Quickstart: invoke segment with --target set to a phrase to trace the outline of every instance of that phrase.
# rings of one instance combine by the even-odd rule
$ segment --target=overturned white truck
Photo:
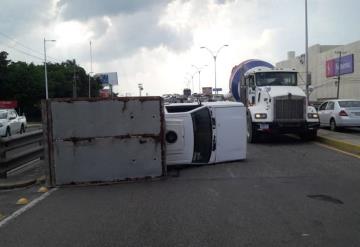
[[[165,132],[166,148],[166,161],[167,165],[192,165],[207,164],[241,160],[246,159],[246,110],[243,104],[235,102],[206,102],[202,103],[176,104],[165,105],[165,111],[166,133]]]
[[[298,86],[297,75],[297,71],[290,69],[278,69],[266,61],[252,59],[243,62],[233,68],[230,79],[230,91],[235,100],[244,104],[247,108],[247,138],[249,143],[256,142],[261,133],[267,132],[270,133],[293,133],[298,134],[301,138],[309,140],[314,139],[317,135],[317,130],[319,126],[319,119],[315,108],[308,105],[304,91]]]

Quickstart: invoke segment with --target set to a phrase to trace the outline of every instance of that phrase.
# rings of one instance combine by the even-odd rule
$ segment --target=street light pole
[[[305,74],[306,92],[307,102],[309,105],[309,74],[308,69],[309,71],[308,60],[308,21],[307,4],[307,0],[305,0],[305,70],[306,76]]]
[[[143,84],[141,83],[138,84],[139,92],[139,96],[141,97],[142,96]]]
[[[44,62],[45,78],[45,83],[46,99],[50,98],[48,96],[48,85],[47,70],[47,64],[46,49],[46,42],[54,42],[57,40],[46,40],[45,37],[43,41],[44,43]]]
[[[88,97],[91,98],[91,74],[93,73],[92,69],[93,71],[92,64],[92,43],[91,41],[89,42],[90,48],[90,68],[88,84]]]
[[[345,52],[339,51],[335,51],[336,54],[339,54],[338,65],[338,74],[337,89],[337,99],[339,99],[340,86],[340,82],[341,76],[340,77],[341,71],[341,59],[343,54],[344,56]]]
[[[227,47],[229,46],[226,44],[224,45],[223,45],[218,49],[216,53],[215,53],[211,50],[208,48],[204,46],[200,47],[200,49],[205,49],[213,56],[214,62],[214,73],[215,89],[215,93],[218,94],[217,87],[217,82],[216,69],[216,65],[217,57],[222,48]]]
[[[191,75],[192,89],[193,94],[194,92],[194,83],[193,79],[195,74],[193,74]]]
[[[204,67],[200,67],[193,65],[191,66],[195,68],[196,68],[196,69],[198,73],[198,75],[199,79],[198,77],[199,83],[198,87],[199,85],[199,95],[201,92],[201,83],[200,76],[202,69],[204,69],[207,65],[202,66]]]

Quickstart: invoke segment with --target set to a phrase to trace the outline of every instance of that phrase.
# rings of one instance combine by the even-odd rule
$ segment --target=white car
[[[205,103],[171,104],[165,106],[165,113],[166,131],[165,135],[166,141],[166,159],[167,165],[191,165],[216,163],[246,159],[246,150],[247,146],[246,135],[246,109],[242,103],[232,102],[203,102]]]
[[[0,109],[0,136],[3,137],[7,137],[13,135],[11,134],[20,133],[24,133],[26,130],[27,122],[25,117],[23,116],[19,116],[15,110],[13,109]]]
[[[330,100],[325,102],[320,105],[318,112],[319,117],[320,121],[320,125],[324,127],[329,127],[333,131],[340,127],[360,127],[360,100],[352,99],[342,99],[340,100]]]

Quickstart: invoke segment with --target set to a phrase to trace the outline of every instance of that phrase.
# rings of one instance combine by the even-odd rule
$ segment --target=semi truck
[[[271,64],[265,61],[255,59],[251,59],[243,62],[233,68],[231,74],[229,84],[231,96],[235,100],[244,104],[247,109],[247,139],[249,143],[256,142],[261,135],[265,133],[279,134],[286,133],[298,134],[302,139],[311,140],[316,138],[319,125],[319,118],[315,108],[308,105],[306,94],[298,85],[298,72],[293,69],[276,68]]]

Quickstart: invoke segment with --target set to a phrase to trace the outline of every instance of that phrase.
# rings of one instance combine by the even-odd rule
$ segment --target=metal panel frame
[[[55,142],[60,140],[54,137],[54,125],[52,103],[74,103],[83,101],[84,102],[96,102],[119,101],[124,102],[124,107],[128,101],[141,101],[139,102],[154,101],[159,102],[159,107],[158,111],[160,118],[159,129],[159,133],[139,133],[131,135],[130,134],[122,135],[107,136],[85,137],[77,137],[65,138],[60,141],[74,143],[85,140],[87,141],[92,138],[113,138],[119,140],[134,138],[144,138],[153,139],[155,142],[160,144],[161,152],[160,150],[161,164],[161,174],[158,176],[166,176],[166,165],[164,129],[165,129],[164,116],[164,108],[163,99],[160,97],[119,97],[111,98],[106,99],[102,98],[91,98],[63,99],[53,99],[42,102],[43,109],[44,137],[46,141],[45,150],[45,158],[47,165],[45,170],[47,174],[47,181],[49,186],[63,185],[56,181],[55,147]],[[140,179],[145,177],[131,177],[129,178],[124,178],[108,181],[101,181],[75,182],[76,184],[87,183],[102,182],[109,183],[127,179],[127,180]]]

